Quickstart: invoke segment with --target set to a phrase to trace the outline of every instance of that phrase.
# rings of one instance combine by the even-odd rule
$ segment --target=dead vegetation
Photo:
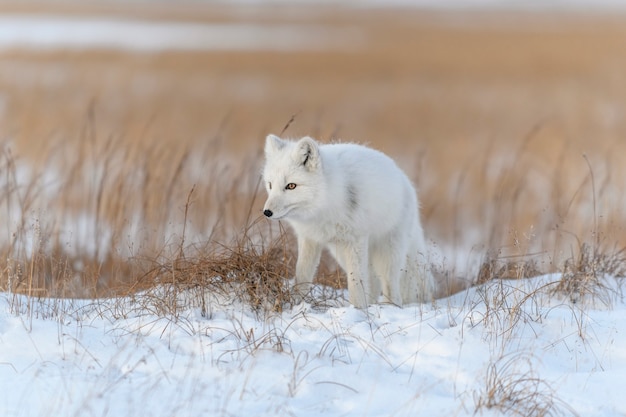
[[[198,293],[198,301],[203,315],[208,315],[207,294],[217,295],[247,304],[257,311],[281,312],[284,306],[292,304],[292,293],[287,279],[292,268],[292,251],[286,247],[287,236],[283,235],[265,247],[265,244],[255,245],[251,239],[243,238],[232,246],[220,248],[219,252],[207,254],[204,250],[193,256],[184,255],[172,260],[166,260],[153,267],[146,276],[147,280],[146,287],[157,285],[167,292],[179,292],[190,291]]]
[[[556,396],[555,391],[532,370],[532,359],[523,355],[511,355],[502,357],[490,363],[486,371],[483,389],[477,392],[475,400],[476,414],[483,409],[496,410],[505,415],[513,416],[534,417],[575,416],[579,414]]]
[[[565,261],[561,277],[552,293],[566,296],[573,304],[589,299],[593,301],[600,301],[607,306],[611,305],[615,289],[607,285],[606,281],[607,277],[625,278],[626,274],[626,257],[624,253],[624,249],[615,251],[603,250],[587,243],[583,243],[576,254]]]
[[[378,13],[322,9],[319,14],[301,14],[299,22],[353,28],[368,45],[345,53],[321,50],[284,53],[252,50],[131,54],[113,51],[47,52],[3,51],[0,67],[0,141],[0,214],[7,225],[0,231],[1,289],[23,293],[63,297],[99,297],[125,294],[165,283],[187,286],[229,280],[228,270],[246,285],[245,295],[253,305],[276,310],[289,304],[289,289],[274,279],[292,273],[294,244],[263,221],[255,223],[264,197],[258,188],[262,136],[286,128],[286,135],[312,134],[323,141],[340,139],[366,142],[390,154],[414,179],[419,189],[426,234],[442,248],[444,260],[436,266],[449,282],[441,296],[469,285],[454,281],[458,275],[477,277],[472,283],[531,277],[541,273],[565,271],[561,292],[574,295],[585,291],[603,271],[619,273],[619,260],[595,246],[572,256],[572,249],[602,237],[608,246],[625,247],[624,196],[624,120],[620,118],[624,87],[622,46],[623,24],[601,17],[574,17],[553,21],[524,16],[509,26],[500,24],[502,16],[476,15],[478,25],[449,22],[452,15],[414,11]],[[224,7],[190,13],[175,11],[180,20],[247,22],[232,9]],[[345,286],[343,275],[327,260],[322,264],[320,282],[334,288]],[[278,23],[290,21],[296,15],[273,9],[258,18]],[[478,253],[482,266],[458,257]],[[160,19],[168,14],[156,9],[150,18]],[[92,9],[116,16],[126,11]]]
[[[514,260],[491,257],[482,263],[478,272],[476,283],[481,284],[496,279],[511,280],[531,278],[546,272],[540,270],[535,260],[531,259]]]

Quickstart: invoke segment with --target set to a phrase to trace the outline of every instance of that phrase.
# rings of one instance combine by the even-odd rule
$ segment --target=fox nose
[[[273,212],[271,210],[267,209],[263,211],[263,213],[267,218],[268,216],[268,218],[273,216]]]

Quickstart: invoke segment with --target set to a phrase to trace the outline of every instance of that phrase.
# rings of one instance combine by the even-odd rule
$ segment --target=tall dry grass
[[[146,148],[121,136],[101,136],[93,130],[97,115],[87,114],[79,149],[70,152],[66,141],[51,142],[43,152],[44,161],[35,171],[24,156],[15,155],[11,143],[2,145],[2,211],[7,223],[2,242],[2,259],[6,260],[2,285],[5,290],[57,296],[104,296],[143,289],[162,282],[188,283],[197,277],[226,279],[228,267],[237,272],[246,258],[255,272],[246,272],[244,276],[273,277],[268,291],[280,294],[287,291],[267,266],[275,261],[283,278],[291,275],[295,254],[293,237],[279,225],[273,225],[260,215],[265,193],[260,186],[261,153],[259,149],[236,159],[220,148],[219,138],[193,149],[162,144]],[[577,182],[563,172],[562,164],[550,168],[547,180],[532,182],[527,179],[540,175],[525,153],[532,139],[523,139],[512,162],[507,151],[493,149],[444,181],[421,187],[425,223],[436,248],[434,260],[444,276],[454,277],[464,273],[467,281],[482,282],[495,278],[520,278],[572,268],[572,259],[581,259],[580,264],[603,263],[586,274],[621,273],[619,237],[614,228],[616,211],[603,214],[614,198],[601,183],[610,181],[610,164],[595,172],[589,158],[581,157]],[[322,269],[323,281],[334,286],[343,286],[343,277],[327,262]],[[605,268],[612,261],[618,267]],[[440,295],[456,290],[450,287]]]
[[[2,212],[8,223],[2,241],[3,258],[9,262],[3,288],[18,291],[42,291],[51,296],[102,296],[137,284],[155,261],[184,256],[184,251],[202,246],[229,245],[235,237],[258,217],[258,212],[252,212],[258,186],[258,157],[254,152],[245,160],[234,163],[221,158],[217,141],[212,141],[203,149],[190,149],[168,146],[146,148],[131,146],[120,136],[99,137],[89,128],[95,121],[88,119],[79,149],[70,149],[71,143],[53,142],[41,153],[47,157],[36,171],[23,159],[13,154],[11,145],[3,144]],[[262,243],[265,238],[255,235],[255,244]]]
[[[280,224],[273,228],[261,214],[260,159],[258,151],[239,161],[224,159],[217,140],[211,141],[205,150],[158,148],[147,149],[129,148],[123,138],[97,136],[89,127],[95,123],[90,115],[83,134],[85,138],[78,152],[67,152],[68,143],[54,143],[47,152],[46,164],[31,172],[23,160],[13,155],[10,144],[5,144],[2,156],[2,214],[9,220],[1,247],[4,273],[0,285],[2,290],[37,297],[104,297],[134,294],[139,291],[156,290],[160,299],[158,313],[176,316],[179,303],[178,294],[185,294],[207,314],[210,307],[204,303],[213,296],[227,295],[246,302],[260,311],[280,311],[287,305],[293,304],[291,291],[285,278],[289,278],[295,264],[294,240]],[[320,269],[321,283],[336,287],[343,285],[335,269],[325,265]],[[321,305],[329,300],[308,298],[313,305]]]
[[[297,114],[285,134],[295,136],[310,134],[324,141],[353,140],[370,144],[392,155],[418,185],[426,233],[436,246],[436,266],[450,279],[462,275],[472,281],[506,275],[548,272],[563,269],[566,261],[583,255],[586,243],[595,254],[616,253],[626,244],[623,210],[626,184],[623,104],[626,87],[621,41],[626,35],[619,18],[571,16],[561,19],[529,14],[521,16],[441,14],[416,11],[326,10],[312,14],[267,9],[258,16],[262,22],[297,22],[351,28],[363,41],[347,51],[305,51],[286,53],[261,51],[131,54],[112,51],[48,52],[3,51],[0,66],[0,115],[2,216],[8,220],[0,238],[3,263],[2,289],[61,296],[102,296],[143,288],[175,276],[185,283],[195,267],[200,277],[209,259],[220,259],[226,266],[240,262],[223,254],[233,248],[262,257],[284,233],[258,217],[264,196],[258,187],[262,139],[268,132],[279,133],[293,114]],[[251,20],[226,7],[206,13],[176,14],[183,20],[246,22]],[[341,287],[342,276],[331,263],[323,265],[323,281]],[[293,244],[287,239],[280,247],[283,262],[288,276],[294,255]]]

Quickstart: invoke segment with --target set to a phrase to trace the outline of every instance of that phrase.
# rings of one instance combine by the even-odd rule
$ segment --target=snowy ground
[[[171,50],[194,51],[248,50],[279,51],[331,49],[350,50],[367,47],[367,41],[357,27],[339,28],[318,24],[202,23],[175,21],[154,21],[139,19],[106,18],[89,16],[61,16],[53,14],[30,14],[0,13],[0,50],[68,50],[109,49],[136,52],[155,52]],[[317,1],[301,0],[295,5],[324,5],[361,8],[384,8],[395,7],[431,10],[496,10],[505,11],[560,12],[564,11],[613,13],[626,11],[626,3],[620,0],[405,0],[353,0],[341,2],[334,0]],[[278,0],[237,0],[234,5],[242,8],[255,7],[272,5],[280,7],[274,11],[279,12],[281,6],[294,6],[294,1]],[[233,2],[207,1],[207,5],[224,3],[233,6]],[[308,7],[303,13],[312,13]],[[508,25],[515,20],[506,19]]]
[[[318,311],[305,304],[267,317],[227,298],[210,300],[206,312],[182,304],[176,318],[157,312],[158,301],[150,301],[148,294],[134,298],[95,301],[39,300],[7,294],[0,294],[0,415],[5,416],[252,416],[417,416],[528,415],[560,415],[613,416],[626,414],[626,403],[619,401],[626,372],[626,309],[619,281],[607,278],[608,287],[599,292],[597,299],[575,302],[550,294],[558,274],[524,281],[495,281],[439,301],[433,306],[415,306],[402,309],[387,305],[371,306],[366,313],[336,301],[337,306]]]
[[[253,50],[274,51],[311,50],[325,48],[346,49],[356,47],[362,43],[358,32],[354,29],[341,29],[315,25],[276,24],[272,25],[264,24],[161,22],[125,19],[113,19],[86,17],[65,17],[38,15],[0,14],[0,50],[14,49],[39,51],[53,49],[79,50],[98,49],[124,50],[134,52],[157,52],[167,50],[198,51],[209,50]]]

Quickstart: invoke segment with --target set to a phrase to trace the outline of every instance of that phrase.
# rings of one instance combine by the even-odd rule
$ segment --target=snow
[[[492,10],[529,10],[542,11],[577,10],[581,11],[602,10],[624,10],[625,3],[621,0],[367,0],[363,1],[359,0],[353,0],[346,2],[354,5],[376,7],[404,7],[419,8],[453,10],[471,10],[475,9]],[[328,3],[334,3],[334,0],[329,0]]]
[[[132,18],[108,18],[88,16],[63,16],[40,14],[26,14],[6,13],[0,15],[0,50],[27,49],[40,51],[57,49],[72,50],[100,49],[139,52],[156,52],[172,50],[193,51],[238,50],[287,51],[329,49],[345,51],[367,47],[367,39],[358,27],[335,27],[321,24],[259,23],[200,23],[177,21],[155,21]],[[207,1],[207,5],[225,3],[242,9],[272,5],[279,7],[274,11],[279,12],[285,7],[329,5],[345,8],[404,8],[446,10],[497,10],[547,12],[551,11],[606,12],[626,12],[626,3],[620,0],[405,0],[352,0],[341,2],[334,0],[317,1],[301,0],[296,2],[283,0],[241,0],[233,2]],[[306,7],[302,13],[311,14],[311,8]]]
[[[332,300],[334,306],[323,309],[303,304],[279,313],[260,313],[225,296],[210,296],[205,313],[183,296],[177,314],[159,313],[154,292],[121,299],[93,300],[37,299],[5,293],[0,298],[0,415],[7,416],[175,416],[320,416],[462,416],[511,414],[512,409],[526,415],[547,406],[552,415],[614,416],[626,414],[626,404],[618,400],[626,373],[626,309],[619,280],[607,277],[607,289],[596,298],[573,304],[565,297],[552,294],[560,275],[549,275],[529,280],[494,281],[430,304],[400,308],[388,305],[375,305],[362,312],[343,302],[342,294]]]
[[[136,52],[156,52],[170,50],[203,51],[208,50],[256,50],[279,51],[353,48],[363,43],[360,34],[355,28],[331,28],[320,25],[269,24],[223,23],[200,23],[127,19],[98,18],[85,16],[79,17],[67,17],[40,15],[0,14],[0,49],[29,49],[38,50],[61,49],[77,50],[94,49],[109,49]]]

